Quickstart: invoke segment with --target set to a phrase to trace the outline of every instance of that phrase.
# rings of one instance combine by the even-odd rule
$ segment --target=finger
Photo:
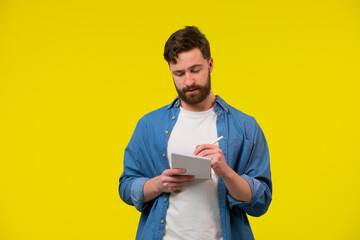
[[[184,184],[180,184],[170,183],[164,183],[164,185],[163,185],[166,189],[171,190],[169,189],[174,189],[182,187]]]
[[[165,183],[187,183],[193,181],[194,177],[193,175],[180,175],[178,176],[165,176],[162,178],[162,182]]]
[[[187,181],[182,181],[180,182],[168,182],[164,183],[164,186],[171,187],[180,187],[184,185],[190,183]]]
[[[180,183],[163,183],[163,185],[164,191],[168,192],[172,192],[178,190],[180,190],[182,186],[183,186],[189,182],[182,182]]]
[[[221,155],[223,155],[222,151],[218,146],[217,148],[207,149],[205,149],[198,154],[197,156],[207,157],[211,157],[211,155],[219,155],[221,158]]]
[[[194,154],[195,155],[197,155],[202,151],[206,149],[213,149],[220,148],[216,145],[210,144],[203,144],[199,146],[195,149]]]
[[[176,183],[186,183],[190,182],[195,178],[192,176],[183,176],[181,177],[170,177],[164,178],[163,182]]]
[[[171,168],[173,169],[168,169],[163,172],[163,175],[171,176],[176,175],[178,175],[186,173],[186,169],[180,168]]]
[[[207,157],[213,157],[211,156],[215,155],[219,153],[219,150],[217,149],[206,149],[202,151],[196,156]]]

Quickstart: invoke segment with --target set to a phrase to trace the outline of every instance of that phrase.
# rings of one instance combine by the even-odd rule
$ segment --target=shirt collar
[[[214,105],[218,105],[224,110],[228,113],[229,111],[229,105],[218,95],[216,95],[216,104]]]
[[[175,105],[178,109],[180,105],[179,97],[177,97],[169,104],[168,109],[173,108]]]
[[[218,105],[219,106],[227,112],[229,111],[229,105],[218,95],[216,95],[216,101],[215,105]],[[180,103],[178,95],[168,106],[168,109],[175,107],[174,106],[178,108],[180,107]],[[214,106],[215,108],[217,107],[215,106]]]

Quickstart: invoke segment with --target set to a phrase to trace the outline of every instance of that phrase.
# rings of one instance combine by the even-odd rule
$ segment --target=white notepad
[[[186,173],[183,175],[194,175],[196,180],[197,179],[210,179],[211,177],[211,158],[195,156],[193,155],[187,155],[175,153],[172,153],[171,158],[171,167],[174,168],[182,168],[186,169]]]

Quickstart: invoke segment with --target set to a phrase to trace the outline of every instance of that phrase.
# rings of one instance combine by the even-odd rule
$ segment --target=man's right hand
[[[195,176],[191,175],[178,175],[186,173],[185,169],[176,168],[178,169],[170,169],[164,170],[161,175],[148,180],[145,182],[143,190],[144,202],[150,201],[154,199],[164,192],[172,192],[179,191],[182,186],[193,181]]]

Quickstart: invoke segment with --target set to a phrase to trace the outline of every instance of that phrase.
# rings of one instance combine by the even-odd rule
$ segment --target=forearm
[[[228,172],[223,179],[226,186],[229,192],[234,199],[238,201],[246,202],[250,203],[252,198],[252,192],[250,186],[246,180],[236,173],[233,169],[229,168]]]
[[[143,188],[143,195],[144,203],[148,202],[154,199],[159,196],[162,192],[158,186],[158,184],[160,176],[157,176],[146,181]]]

